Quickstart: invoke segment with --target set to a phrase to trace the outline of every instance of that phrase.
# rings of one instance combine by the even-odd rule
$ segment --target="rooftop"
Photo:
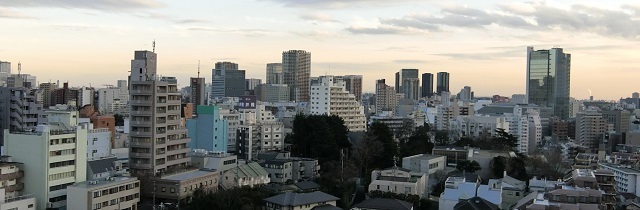
[[[211,174],[215,174],[215,170],[211,171],[207,170],[195,170],[187,172],[163,177],[161,178],[165,180],[179,181],[183,181],[188,180],[199,177],[206,176]]]
[[[405,159],[405,158],[407,159],[412,158],[424,160],[429,160],[437,158],[445,157],[446,156],[439,155],[423,154],[420,154],[416,155],[402,158]]]
[[[110,157],[96,160],[93,160],[87,161],[87,164],[92,173],[96,174],[97,173],[102,173],[114,170],[114,162],[118,160],[118,158],[114,156]]]
[[[364,209],[383,209],[404,210],[410,210],[413,208],[413,204],[408,202],[396,199],[382,198],[373,198],[371,199],[365,200],[358,204],[354,205],[354,207]]]
[[[298,193],[288,192],[278,195],[264,199],[266,202],[278,204],[284,206],[299,206],[308,204],[319,203],[324,202],[335,201],[339,200],[339,198],[320,191],[317,191],[309,193]]]
[[[70,186],[68,187],[84,188],[89,189],[102,188],[106,186],[109,186],[116,185],[128,182],[134,182],[138,180],[136,177],[109,177],[103,179],[86,181],[77,183]]]
[[[603,166],[608,169],[616,171],[621,171],[628,174],[640,174],[640,170],[639,170],[629,167],[622,165],[613,164],[609,163],[602,163],[599,165]]]

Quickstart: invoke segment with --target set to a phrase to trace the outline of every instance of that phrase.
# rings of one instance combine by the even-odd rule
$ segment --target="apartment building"
[[[603,116],[602,114],[594,111],[589,111],[576,114],[576,126],[575,141],[581,145],[589,148],[593,153],[602,142],[604,135],[607,130],[608,126],[607,120]]]
[[[81,182],[67,187],[68,196],[67,209],[79,209],[94,210],[98,209],[107,210],[137,210],[140,199],[140,181],[134,177],[107,177],[103,179]]]
[[[315,84],[311,86],[310,98],[311,97],[309,114],[316,115],[335,115],[341,117],[344,121],[346,127],[352,132],[362,132],[366,131],[366,118],[364,112],[364,108],[358,101],[354,94],[349,93],[346,89],[346,85],[341,77],[327,76],[321,76],[319,79],[319,84]]]
[[[100,113],[107,114],[118,114],[122,106],[127,106],[129,99],[129,91],[128,86],[126,80],[118,80],[116,87],[110,85],[105,88],[100,88],[96,90],[98,96],[97,107]]]
[[[42,104],[38,103],[35,91],[25,88],[18,88],[0,87],[0,129],[3,130],[7,129],[12,130],[24,130],[33,129],[40,123],[45,123],[46,118]],[[4,132],[0,136],[0,144],[3,143],[4,137]]]
[[[369,192],[374,191],[390,192],[398,194],[403,194],[416,195],[422,198],[427,198],[429,193],[428,186],[428,174],[420,172],[412,172],[411,170],[395,166],[393,167],[381,170],[374,170],[371,174],[371,182],[369,185]]]

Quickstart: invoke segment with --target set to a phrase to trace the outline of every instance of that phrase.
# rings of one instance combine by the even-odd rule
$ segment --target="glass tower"
[[[565,120],[569,118],[570,79],[570,71],[571,55],[564,53],[562,48],[553,48],[549,50],[539,50],[535,51],[532,47],[527,47],[527,103],[535,104],[544,108],[548,108],[549,112],[548,114]],[[543,111],[542,115],[546,115]]]

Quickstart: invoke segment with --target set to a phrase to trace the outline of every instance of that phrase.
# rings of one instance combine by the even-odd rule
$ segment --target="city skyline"
[[[226,2],[193,1],[186,5],[175,2],[149,0],[95,1],[90,4],[83,1],[67,0],[54,2],[9,0],[0,2],[0,22],[8,29],[4,39],[0,41],[0,60],[12,62],[12,72],[17,74],[17,63],[22,62],[22,73],[38,76],[38,82],[57,81],[64,82],[69,81],[71,86],[88,86],[99,87],[127,78],[132,50],[152,50],[151,42],[156,39],[156,52],[160,54],[158,66],[164,76],[177,76],[180,87],[188,86],[189,78],[197,75],[198,60],[202,60],[201,77],[211,84],[211,70],[215,62],[228,61],[237,63],[247,71],[246,78],[259,78],[266,82],[266,63],[280,63],[283,50],[303,50],[312,53],[311,76],[363,74],[363,92],[373,93],[377,79],[393,81],[394,73],[404,69],[420,69],[419,73],[450,72],[450,90],[458,90],[466,85],[472,87],[476,96],[524,94],[526,90],[526,46],[533,46],[537,49],[563,48],[572,54],[571,97],[585,100],[592,91],[595,99],[619,99],[640,91],[633,79],[640,75],[633,67],[638,65],[640,55],[632,50],[639,45],[640,32],[633,29],[639,22],[640,4],[630,1],[607,3],[573,1],[537,1],[530,3],[519,2],[506,4],[493,1],[467,3],[443,1],[398,1],[391,3],[376,0],[356,1],[331,0],[320,3],[313,1],[274,0]]]

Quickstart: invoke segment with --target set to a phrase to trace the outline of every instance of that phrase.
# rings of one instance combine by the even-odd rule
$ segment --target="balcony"
[[[131,131],[130,134],[132,136],[150,136],[151,134],[151,132],[147,131]]]
[[[131,152],[130,155],[132,158],[149,158],[151,157],[151,153],[141,153]]]
[[[166,154],[169,155],[184,154],[182,153],[187,154],[190,152],[190,149],[187,147],[184,147],[186,148],[172,150],[168,150]]]
[[[151,124],[151,121],[130,121],[130,124],[133,125],[151,126],[152,122]]]
[[[139,94],[150,95],[152,94],[152,90],[150,89],[132,89],[134,90],[130,90],[130,94]]]
[[[133,115],[150,115],[153,113],[149,110],[140,110],[138,111],[130,111],[130,114]]]
[[[129,165],[130,168],[135,168],[150,169],[152,168],[151,163],[134,162],[130,162]]]
[[[144,100],[130,100],[129,103],[131,105],[149,105],[151,102],[152,101]]]
[[[143,147],[148,148],[152,147],[152,143],[150,142],[146,143],[138,142],[131,142],[130,144],[133,146],[139,147]]]
[[[22,190],[24,187],[24,183],[20,183],[13,185],[5,186],[5,191],[8,192],[13,192]]]
[[[18,179],[24,177],[24,172],[22,171],[17,171],[17,172],[5,174],[0,174],[0,180],[5,180]]]

